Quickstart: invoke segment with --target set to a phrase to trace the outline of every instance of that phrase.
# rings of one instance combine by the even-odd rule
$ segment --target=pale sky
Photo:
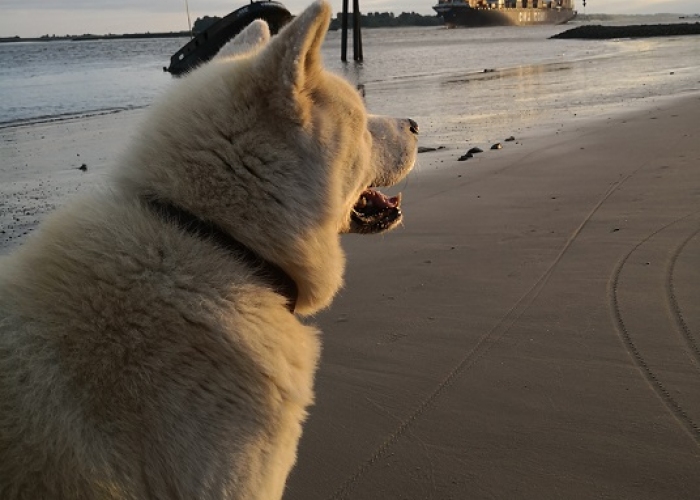
[[[45,34],[70,35],[89,33],[95,34],[174,31],[187,30],[187,20],[184,0],[0,0],[0,37],[16,36],[37,37]],[[631,14],[674,13],[685,14],[700,13],[700,0],[587,0],[586,13]],[[431,7],[438,0],[360,0],[361,12],[392,12],[396,14],[413,11],[422,14],[433,14]],[[192,22],[198,17],[209,15],[223,16],[246,4],[248,0],[188,0]],[[298,14],[311,0],[282,0],[283,4],[294,14]],[[330,0],[336,13],[342,8],[342,0]],[[582,0],[576,0],[577,9],[583,13]]]

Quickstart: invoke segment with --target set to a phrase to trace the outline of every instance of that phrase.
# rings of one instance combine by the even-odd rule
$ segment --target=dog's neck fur
[[[201,239],[210,240],[233,254],[245,263],[253,268],[255,275],[263,279],[272,286],[273,290],[286,298],[288,310],[294,314],[298,297],[298,288],[296,282],[280,267],[264,258],[226,232],[214,223],[201,219],[190,212],[169,202],[149,198],[145,198],[147,206],[163,219],[176,224],[184,231]]]

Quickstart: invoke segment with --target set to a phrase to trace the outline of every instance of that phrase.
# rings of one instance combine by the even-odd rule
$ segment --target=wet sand
[[[136,126],[144,115],[144,109],[126,112],[100,115],[77,119],[42,123],[26,126],[0,128],[0,255],[8,252],[19,245],[25,237],[33,232],[46,215],[70,200],[75,194],[84,192],[103,186],[108,169],[116,163],[127,142],[135,132]],[[85,170],[79,170],[84,165]]]
[[[569,121],[503,143],[503,150],[490,151],[487,144],[466,144],[420,155],[417,170],[400,189],[404,194],[405,226],[386,236],[345,236],[348,257],[347,284],[331,308],[313,320],[324,330],[324,352],[317,380],[317,402],[311,411],[284,500],[345,498],[360,499],[700,499],[700,236],[700,95],[677,100],[658,100],[650,110],[602,118],[597,121]],[[126,113],[76,121],[0,130],[2,192],[0,198],[0,253],[7,253],[29,235],[44,214],[100,181],[139,114]],[[463,163],[456,160],[472,145],[486,151]],[[438,146],[425,136],[422,146]]]

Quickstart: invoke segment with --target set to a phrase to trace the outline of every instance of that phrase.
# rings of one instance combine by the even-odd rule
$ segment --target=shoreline
[[[47,119],[22,123],[0,125],[0,152],[5,160],[0,167],[0,176],[5,187],[0,193],[0,226],[5,232],[0,234],[0,256],[21,243],[22,239],[36,229],[43,217],[68,200],[73,194],[100,187],[101,179],[116,162],[148,110],[146,106]],[[679,101],[693,98],[697,91],[679,96],[657,96],[651,99],[637,100],[630,109],[629,104],[607,108],[602,114],[576,116],[563,110],[536,126],[520,127],[516,130],[503,131],[502,137],[467,142],[444,138],[438,130],[437,136],[426,135],[419,140],[419,145],[423,150],[418,156],[418,163],[411,178],[420,183],[427,176],[438,176],[454,168],[468,168],[516,153],[528,144],[557,140],[561,134],[569,133],[573,130],[592,128],[623,116],[636,116],[655,108],[672,106]],[[484,152],[464,161],[457,160],[473,147],[480,147]],[[490,147],[497,142],[502,144],[503,150],[491,151]],[[514,141],[505,141],[509,136],[514,136]],[[85,171],[79,169],[84,165]]]
[[[0,130],[4,129],[22,127],[31,127],[31,126],[82,120],[125,112],[147,109],[150,105],[143,106],[121,107],[96,110],[67,113],[59,115],[42,116],[33,118],[22,119],[18,119],[14,121],[0,122]]]

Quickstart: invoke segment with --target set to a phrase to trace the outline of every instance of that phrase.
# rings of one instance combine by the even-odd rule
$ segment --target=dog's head
[[[400,196],[388,198],[374,188],[394,185],[411,169],[415,160],[418,125],[412,120],[368,115],[358,94],[345,80],[325,71],[320,61],[320,51],[330,18],[330,8],[325,2],[316,2],[275,39],[269,51],[277,66],[284,68],[284,75],[293,79],[286,93],[275,95],[287,100],[282,105],[284,117],[299,117],[299,124],[310,130],[334,129],[335,136],[317,136],[327,149],[329,162],[338,162],[345,179],[341,191],[346,199],[345,208],[352,201],[351,210],[342,210],[343,216],[339,220],[339,232],[378,233],[394,228],[401,221]],[[265,22],[257,20],[250,25],[220,51],[217,57],[221,59],[249,56],[264,48],[270,40],[269,30]],[[269,69],[271,63],[263,56],[262,65]]]
[[[343,232],[378,233],[395,227],[401,220],[400,197],[388,198],[374,188],[395,184],[409,172],[415,162],[418,126],[412,120],[369,116],[356,89],[342,78],[323,69],[320,50],[332,15],[328,4],[321,0],[311,5],[273,38],[265,22],[256,20],[220,51],[216,58],[184,77],[153,110],[120,177],[122,182],[132,190],[177,204],[206,220],[212,221],[267,259],[283,267],[299,286],[298,311],[310,313],[328,304],[342,282],[343,258],[338,235]]]

